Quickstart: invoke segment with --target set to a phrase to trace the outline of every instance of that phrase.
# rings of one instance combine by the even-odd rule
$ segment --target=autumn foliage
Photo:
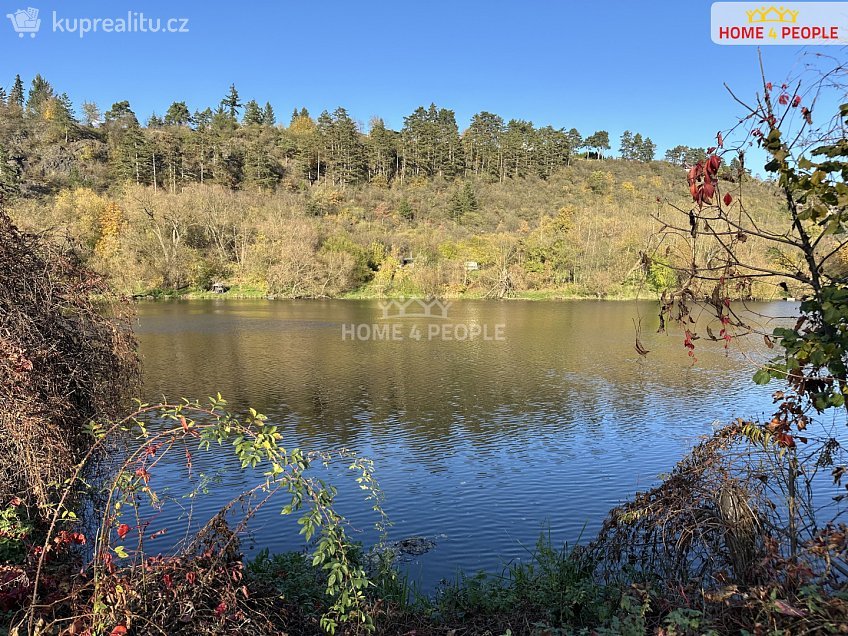
[[[139,373],[129,313],[98,276],[79,266],[73,254],[61,251],[34,235],[23,233],[0,210],[0,497],[5,502],[16,496],[29,507],[46,511],[58,485],[70,474],[88,440],[82,429],[92,418],[116,415]]]

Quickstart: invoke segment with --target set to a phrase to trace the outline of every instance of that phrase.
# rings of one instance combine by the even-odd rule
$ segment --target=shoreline
[[[291,296],[257,293],[237,293],[189,292],[181,294],[177,293],[147,294],[143,293],[131,294],[133,302],[158,302],[181,301],[223,300],[308,301],[329,300],[360,301],[437,298],[454,301],[477,301],[484,300],[508,302],[512,301],[541,302],[591,301],[602,302],[615,302],[642,301],[659,302],[659,297],[655,295],[651,297],[625,294],[595,295],[564,294],[555,292],[540,294],[519,294],[497,298],[468,294],[448,294],[437,296],[430,296],[419,294],[394,294],[390,295],[368,294],[349,294],[337,296]],[[747,298],[744,302],[798,302],[797,298]],[[735,302],[739,302],[743,299],[731,299]]]

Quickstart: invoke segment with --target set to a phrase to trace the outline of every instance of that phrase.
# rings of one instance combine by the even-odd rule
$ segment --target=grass
[[[548,535],[543,534],[527,561],[512,563],[500,574],[482,573],[461,575],[452,582],[443,584],[434,595],[427,596],[403,573],[387,569],[372,574],[374,585],[370,590],[371,604],[375,611],[378,634],[529,634],[533,633],[568,634],[588,633],[590,629],[609,627],[609,633],[628,633],[622,625],[641,626],[630,633],[644,633],[644,610],[638,602],[623,601],[621,592],[597,584],[594,580],[592,564],[582,551],[563,546],[555,549]],[[264,550],[247,564],[247,584],[259,594],[272,596],[285,610],[285,629],[298,634],[318,634],[317,620],[326,608],[325,577],[302,552],[271,555]]]
[[[269,297],[268,292],[263,288],[253,285],[236,283],[229,287],[225,293],[219,293],[195,287],[189,287],[178,290],[171,290],[159,288],[143,289],[132,294],[134,298],[162,300],[175,299],[197,300],[202,299],[264,299]]]

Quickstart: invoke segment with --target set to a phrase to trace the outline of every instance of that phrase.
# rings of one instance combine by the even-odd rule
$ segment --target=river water
[[[767,355],[761,339],[733,341],[728,348],[698,339],[693,364],[677,331],[659,335],[656,303],[584,301],[543,302],[456,301],[447,306],[357,301],[212,301],[140,303],[138,327],[146,400],[206,397],[220,392],[236,411],[252,406],[282,428],[286,448],[327,449],[349,448],[373,459],[384,492],[392,539],[421,536],[436,540],[436,548],[404,566],[426,588],[461,571],[497,571],[514,559],[526,559],[543,530],[556,543],[591,540],[609,509],[640,489],[647,489],[719,421],[770,414],[772,387],[756,387],[750,380],[756,362]],[[187,523],[200,524],[241,491],[257,482],[257,475],[239,470],[230,450],[223,448],[194,455],[193,474],[214,477],[207,495],[185,498],[189,486],[178,461],[164,463],[153,484],[167,489],[175,500],[153,519],[176,539]],[[283,502],[264,508],[251,522],[244,548],[249,554],[263,546],[277,552],[302,546],[292,519],[278,515]],[[376,539],[370,524],[376,519],[348,477],[334,473],[341,509],[351,521],[355,538],[367,544]],[[767,317],[792,315],[798,307],[790,302],[751,305],[750,309]],[[641,324],[641,341],[650,352],[645,358],[635,352],[635,324]]]

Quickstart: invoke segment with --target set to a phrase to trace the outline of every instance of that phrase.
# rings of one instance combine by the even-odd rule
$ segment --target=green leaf
[[[754,374],[753,379],[754,383],[758,385],[764,385],[768,383],[771,379],[771,375],[769,371],[765,368],[761,368]]]

